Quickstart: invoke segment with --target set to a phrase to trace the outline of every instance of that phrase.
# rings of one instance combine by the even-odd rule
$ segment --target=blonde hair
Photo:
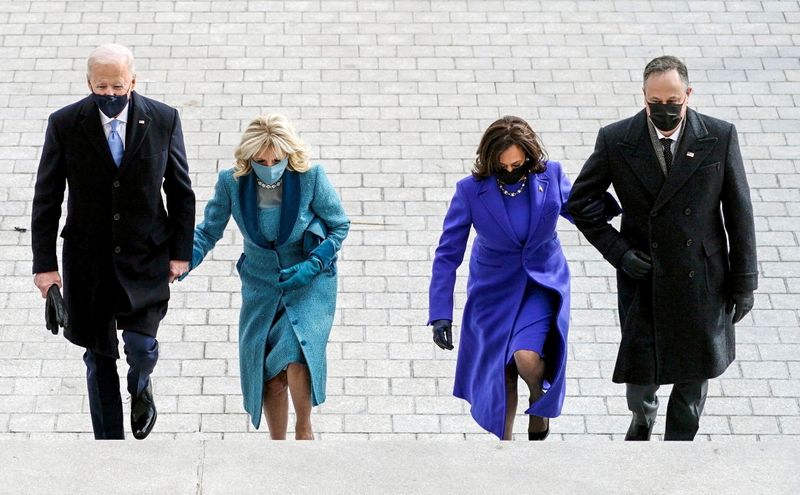
[[[239,177],[249,174],[252,169],[250,160],[261,152],[265,147],[270,148],[275,152],[288,157],[288,168],[301,173],[306,172],[310,167],[308,151],[305,145],[297,135],[287,118],[280,114],[268,114],[254,118],[247,127],[242,136],[240,144],[235,148],[234,155],[236,162],[234,168],[234,177]]]

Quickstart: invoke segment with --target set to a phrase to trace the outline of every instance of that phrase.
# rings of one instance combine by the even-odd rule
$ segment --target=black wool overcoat
[[[588,159],[573,186],[568,207],[575,214],[588,198],[599,198],[612,184],[623,209],[620,231],[607,222],[587,222],[576,217],[576,225],[587,238],[617,270],[618,302],[622,334],[613,379],[616,383],[661,384],[695,381],[716,377],[725,371],[735,358],[735,338],[731,313],[725,312],[729,293],[755,290],[757,286],[756,242],[749,190],[734,125],[689,109],[670,172],[666,177],[661,169],[648,130],[645,110],[632,117],[609,125],[599,131],[594,151]],[[619,269],[620,258],[632,247],[651,255],[653,262],[652,276],[642,281],[632,279]]]
[[[146,314],[146,308],[157,308],[157,314],[138,320],[141,328],[126,328],[154,336],[170,295],[168,282],[169,260],[191,260],[195,211],[195,197],[191,187],[181,125],[177,110],[133,92],[128,107],[124,157],[119,168],[114,163],[103,131],[98,108],[89,97],[54,112],[49,119],[36,182],[32,213],[33,274],[58,270],[56,240],[64,193],[68,187],[67,215],[61,236],[64,240],[62,256],[64,295],[72,326],[64,334],[72,343],[117,357],[115,312]]]

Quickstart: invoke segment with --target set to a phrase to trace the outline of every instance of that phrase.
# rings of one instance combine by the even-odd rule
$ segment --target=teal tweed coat
[[[234,179],[232,168],[220,172],[213,197],[206,205],[203,222],[195,228],[191,269],[196,268],[221,237],[232,215],[244,239],[243,252],[236,265],[242,284],[242,301],[239,323],[239,350],[240,374],[244,406],[256,428],[260,426],[264,377],[265,346],[268,331],[281,300],[303,351],[309,369],[312,386],[312,401],[314,406],[324,402],[326,394],[326,348],[335,312],[337,288],[335,257],[349,230],[349,222],[338,196],[321,166],[314,166],[304,173],[287,170],[284,177],[279,233],[274,243],[267,241],[258,229],[257,184],[253,173]],[[315,217],[321,219],[327,228],[327,238],[313,251],[323,262],[323,270],[308,286],[284,291],[277,287],[280,270],[305,260],[308,256],[303,250],[304,232]]]

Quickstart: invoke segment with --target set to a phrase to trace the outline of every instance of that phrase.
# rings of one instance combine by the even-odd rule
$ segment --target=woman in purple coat
[[[453,349],[451,328],[456,271],[462,262],[471,228],[476,230],[469,263],[469,274],[453,394],[471,403],[471,415],[481,427],[505,440],[511,440],[517,405],[517,381],[521,376],[529,390],[529,440],[544,440],[549,433],[549,418],[560,416],[564,398],[570,297],[570,274],[556,231],[558,215],[573,221],[566,211],[571,185],[558,162],[549,161],[538,137],[525,120],[507,115],[491,124],[481,139],[472,175],[459,181],[444,222],[443,230],[433,264],[429,296],[429,325],[433,325],[433,340],[442,349]],[[592,200],[579,214],[588,217],[604,214],[603,201]]]

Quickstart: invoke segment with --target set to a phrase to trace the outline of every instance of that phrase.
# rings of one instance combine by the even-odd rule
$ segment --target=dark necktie
[[[665,162],[666,168],[668,174],[672,166],[673,158],[671,148],[672,140],[669,138],[661,138],[660,141],[662,145]]]

